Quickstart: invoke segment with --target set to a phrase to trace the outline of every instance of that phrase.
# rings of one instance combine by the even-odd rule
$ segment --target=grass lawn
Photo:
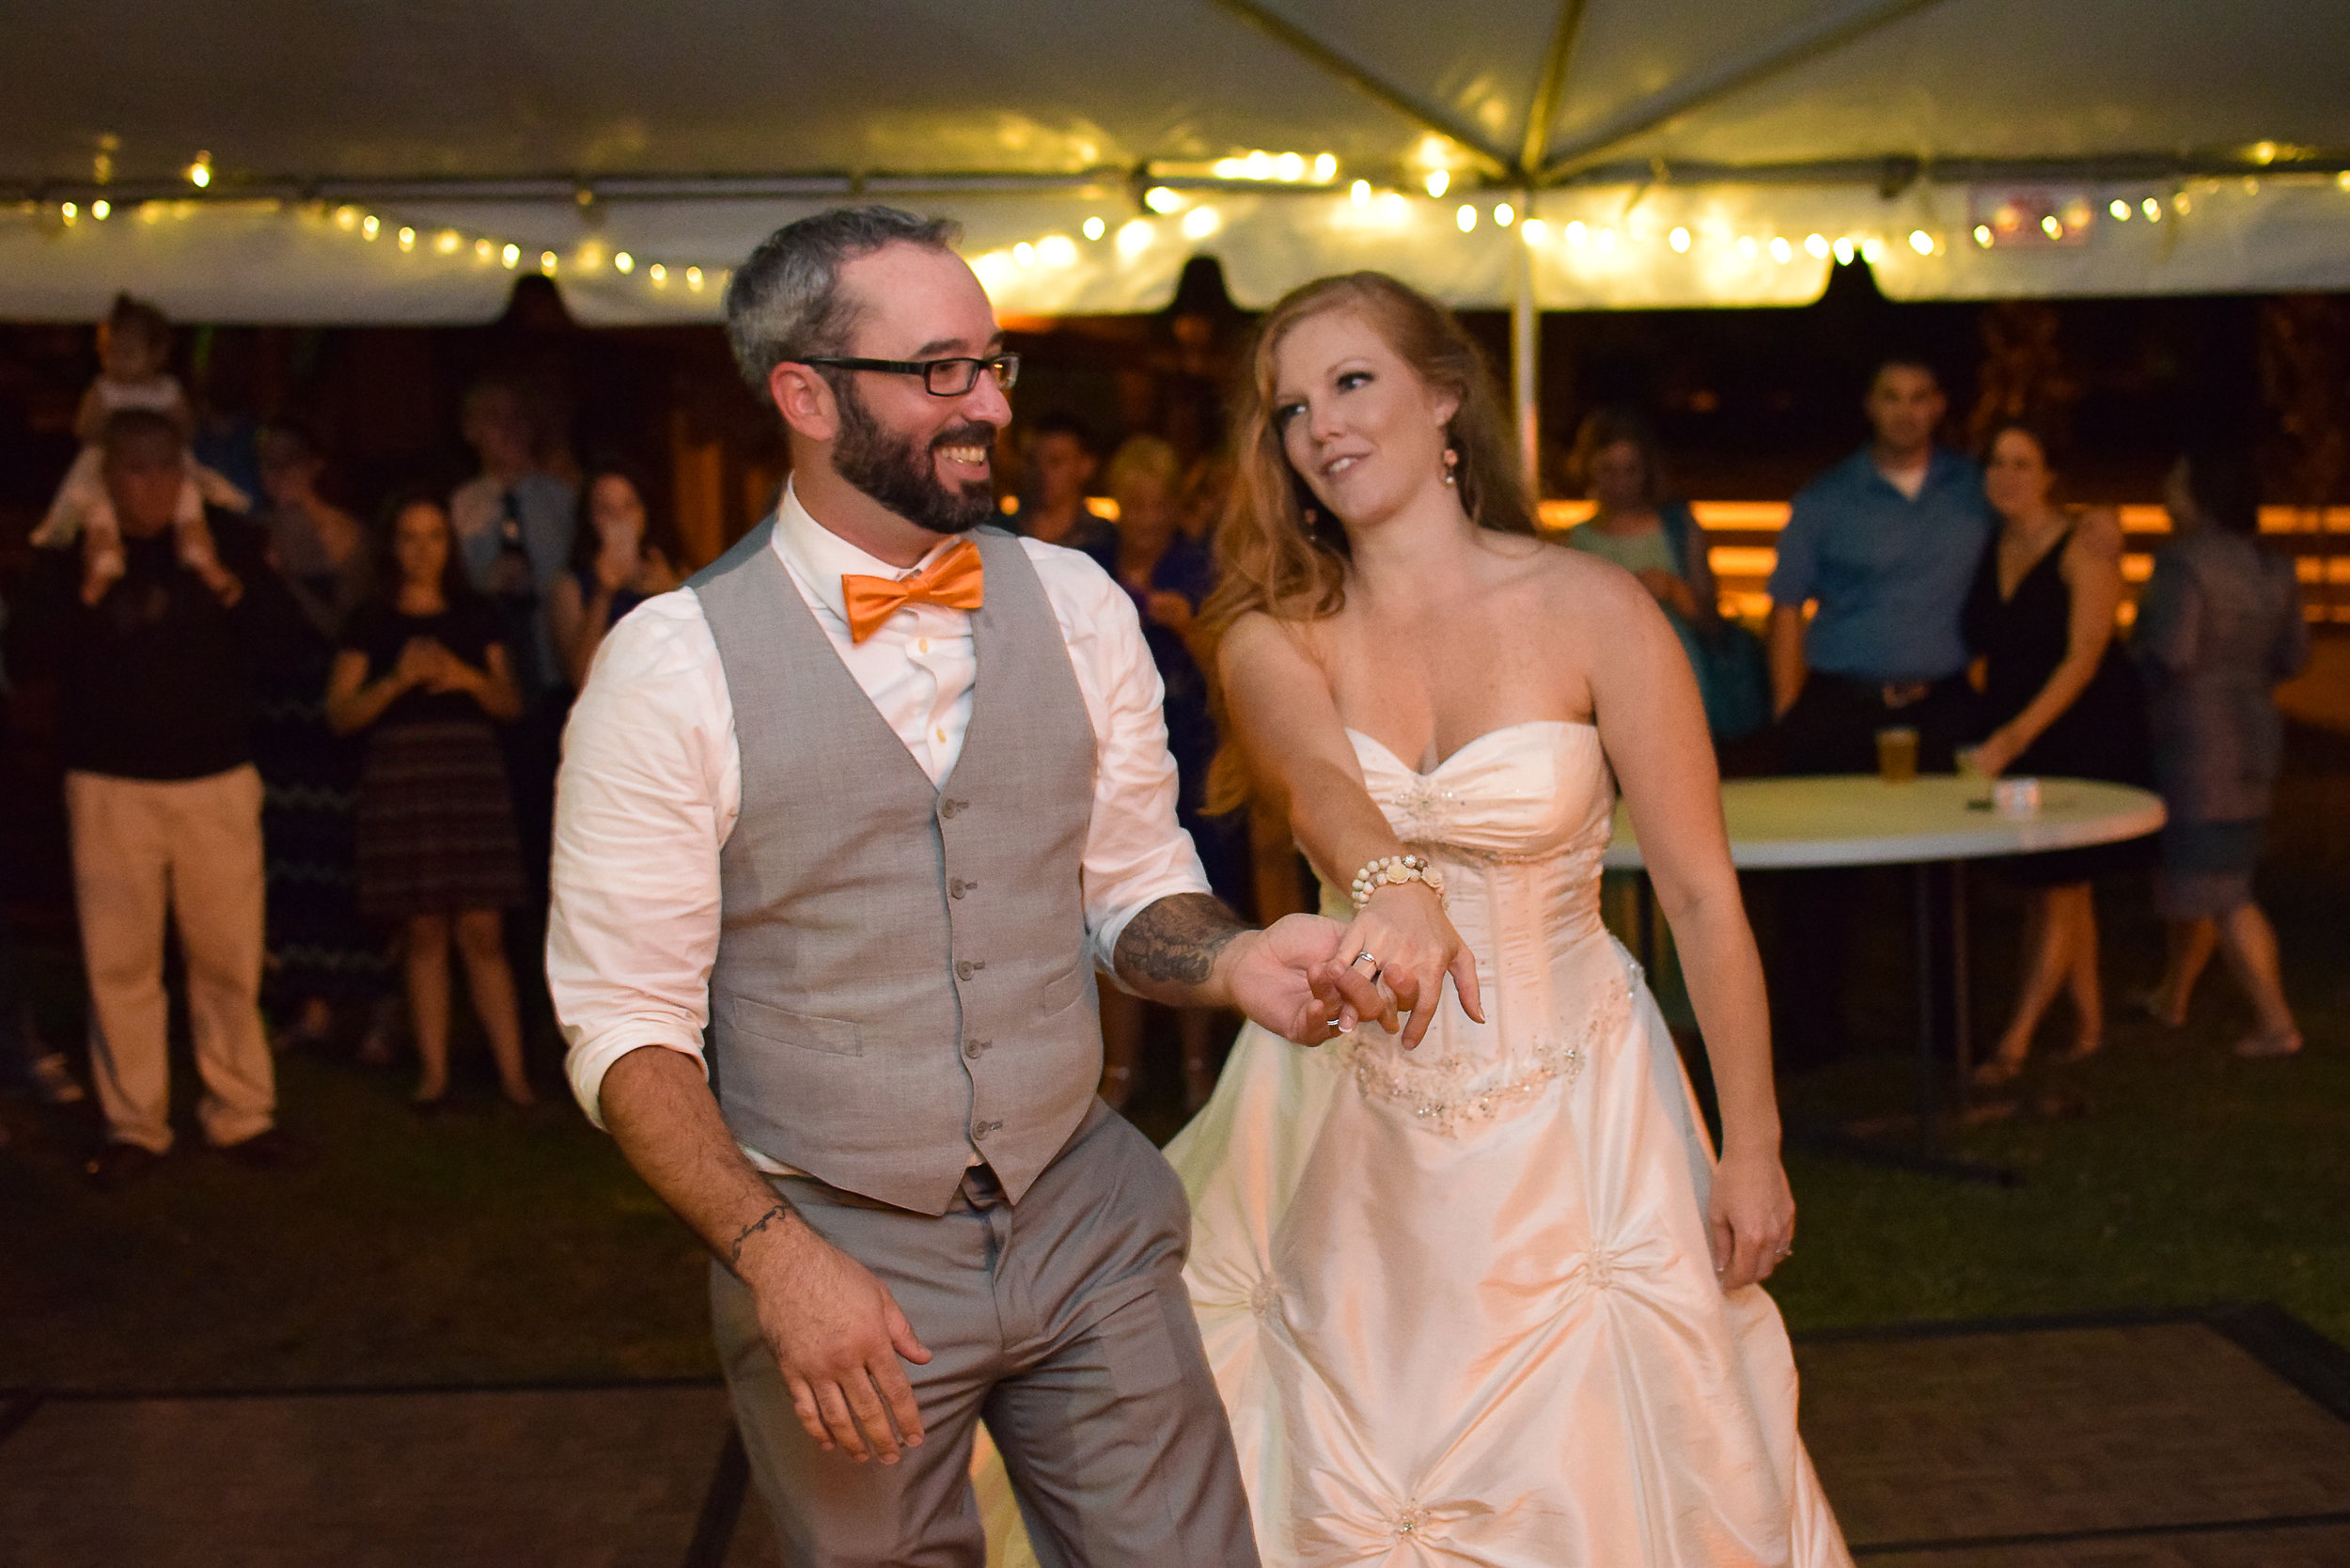
[[[87,1191],[77,1170],[93,1132],[87,1120],[0,1099],[0,1388],[193,1388],[631,1378],[713,1372],[703,1314],[704,1263],[697,1247],[565,1100],[525,1117],[495,1108],[485,1080],[469,1084],[472,1108],[421,1123],[403,1107],[404,1081],[335,1061],[295,1058],[282,1066],[285,1122],[321,1149],[319,1168],[291,1175],[254,1173],[195,1148],[193,1138],[144,1184],[107,1198]],[[1772,1286],[1796,1329],[1935,1318],[2046,1313],[2233,1299],[2276,1301],[2342,1343],[2350,1338],[2350,972],[2342,962],[2350,872],[2350,743],[2299,732],[2265,886],[2311,1049],[2295,1061],[2239,1063],[2224,1049],[2245,1023],[2226,976],[2214,969],[2186,1030],[2165,1032],[2123,1008],[2159,966],[2159,933],[2126,883],[2107,899],[2107,975],[2115,1016],[2107,1053],[2078,1067],[2036,1069],[2026,1098],[2060,1091],[2086,1114],[2007,1121],[1966,1133],[1961,1148],[2027,1172],[2016,1189],[1965,1184],[1793,1152],[1789,1164],[1803,1215],[1800,1247]],[[1786,1085],[1791,1120],[1907,1103],[1908,981],[1896,886],[1887,884],[1883,947],[1867,949],[1856,1007],[1875,1051]],[[2000,1021],[2013,941],[2013,897],[1978,879],[1976,997],[1984,1040]],[[1163,1137],[1180,1118],[1155,1081],[1136,1119]],[[71,984],[63,955],[50,954],[52,1014]]]

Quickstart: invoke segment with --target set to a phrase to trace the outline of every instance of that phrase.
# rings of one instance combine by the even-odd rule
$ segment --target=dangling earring
[[[1443,482],[1449,486],[1457,485],[1457,471],[1460,456],[1454,448],[1448,447],[1444,452],[1443,459],[1444,466]]]

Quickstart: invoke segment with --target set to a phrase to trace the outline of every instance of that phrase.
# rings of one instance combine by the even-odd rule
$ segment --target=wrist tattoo
[[[1113,957],[1117,973],[1129,980],[1198,985],[1207,981],[1216,957],[1233,938],[1252,928],[1213,895],[1194,893],[1171,896],[1153,902],[1133,917],[1121,934]]]
[[[751,1238],[784,1221],[796,1217],[796,1211],[788,1203],[779,1200],[738,1233],[729,1246],[728,1262],[729,1270],[739,1274],[739,1265],[744,1247]]]

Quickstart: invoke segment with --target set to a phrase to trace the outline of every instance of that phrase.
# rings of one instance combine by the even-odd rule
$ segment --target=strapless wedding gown
[[[1367,735],[1352,736],[1366,783],[1400,838],[1443,869],[1449,915],[1477,958],[1487,1025],[1472,1022],[1449,994],[1422,1045],[1409,1053],[1376,1025],[1313,1051],[1250,1026],[1239,1037],[1212,1102],[1166,1151],[1185,1183],[1196,1218],[1186,1280],[1233,1431],[1266,1564],[1477,1564],[1483,1568],[1690,1568],[1851,1563],[1796,1432],[1797,1381],[1780,1316],[1761,1287],[1721,1292],[1708,1255],[1706,1204],[1713,1155],[1670,1038],[1635,963],[1601,925],[1597,893],[1614,792],[1595,729],[1543,720],[1489,731],[1422,776]],[[999,1466],[980,1462],[993,1561],[1030,1561]],[[1324,886],[1324,914],[1348,918],[1344,894]]]

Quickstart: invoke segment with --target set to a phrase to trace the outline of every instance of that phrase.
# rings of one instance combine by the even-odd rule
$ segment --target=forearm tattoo
[[[1152,903],[1134,917],[1121,934],[1113,957],[1118,975],[1132,981],[1201,985],[1210,978],[1216,956],[1236,936],[1252,928],[1213,895],[1196,893],[1169,896]]]
[[[744,1228],[733,1240],[728,1248],[728,1263],[730,1271],[739,1275],[739,1265],[744,1247],[752,1237],[796,1216],[796,1211],[788,1203],[779,1200],[755,1220]]]

